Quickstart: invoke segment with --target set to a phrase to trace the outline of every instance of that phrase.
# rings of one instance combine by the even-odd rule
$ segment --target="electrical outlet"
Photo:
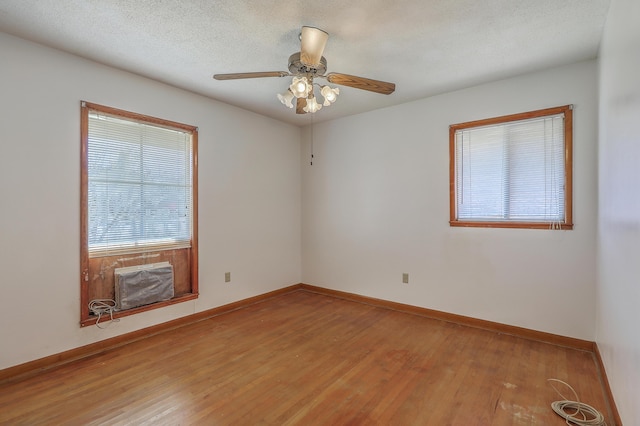
[[[231,281],[231,273],[229,272],[225,272],[225,283],[227,283]]]
[[[406,284],[410,283],[409,282],[409,274],[407,273],[403,273],[402,276],[402,282]]]

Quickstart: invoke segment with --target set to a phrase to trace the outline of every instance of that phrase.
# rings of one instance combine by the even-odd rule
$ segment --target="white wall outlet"
[[[407,273],[403,273],[402,276],[402,282],[406,284],[410,283],[409,282],[409,274]]]
[[[225,283],[227,283],[231,281],[231,272],[225,272]]]

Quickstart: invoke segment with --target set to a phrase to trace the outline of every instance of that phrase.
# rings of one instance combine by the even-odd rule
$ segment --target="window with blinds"
[[[452,226],[517,227],[529,228],[572,229],[571,189],[572,111],[570,106],[560,107],[454,125],[450,129],[450,171],[451,205],[450,222]]]
[[[156,248],[168,249],[189,247],[191,242],[192,204],[192,153],[191,132],[113,116],[92,110],[88,116],[88,247],[90,256],[145,251]]]
[[[115,312],[113,319],[198,298],[197,163],[198,131],[197,127],[87,102],[81,102],[81,207],[80,216],[81,238],[81,278],[80,283],[81,305],[80,326],[93,325],[112,315],[98,315],[90,302],[118,299],[121,289],[116,282],[116,270],[129,267],[144,268],[151,264],[170,264],[172,272],[173,297]]]

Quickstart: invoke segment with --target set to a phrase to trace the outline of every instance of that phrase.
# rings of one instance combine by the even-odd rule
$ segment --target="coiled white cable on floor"
[[[551,406],[554,412],[565,419],[566,425],[589,426],[607,426],[603,415],[593,407],[587,404],[580,402],[576,392],[570,385],[558,379],[548,379],[549,382],[557,382],[563,384],[571,390],[575,397],[575,401],[568,400],[552,383],[551,386],[564,400],[552,402]]]
[[[95,299],[90,302],[88,306],[90,311],[95,315],[97,315],[96,326],[101,329],[105,329],[114,322],[119,322],[119,319],[113,319],[113,312],[116,306],[115,300],[111,299]],[[104,327],[100,326],[100,322],[101,316],[108,313],[110,316],[110,322]]]

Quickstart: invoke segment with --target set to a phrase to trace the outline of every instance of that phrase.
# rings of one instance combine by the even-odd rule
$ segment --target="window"
[[[554,108],[452,125],[450,130],[450,226],[560,229],[572,229],[572,106]]]
[[[195,298],[198,292],[197,229],[197,128],[191,126],[84,102],[81,109],[81,131],[82,147],[81,170],[81,326],[97,322],[89,309],[89,302],[98,299],[115,299],[115,269],[167,262],[173,267],[173,299],[116,312],[115,316],[123,316]]]

